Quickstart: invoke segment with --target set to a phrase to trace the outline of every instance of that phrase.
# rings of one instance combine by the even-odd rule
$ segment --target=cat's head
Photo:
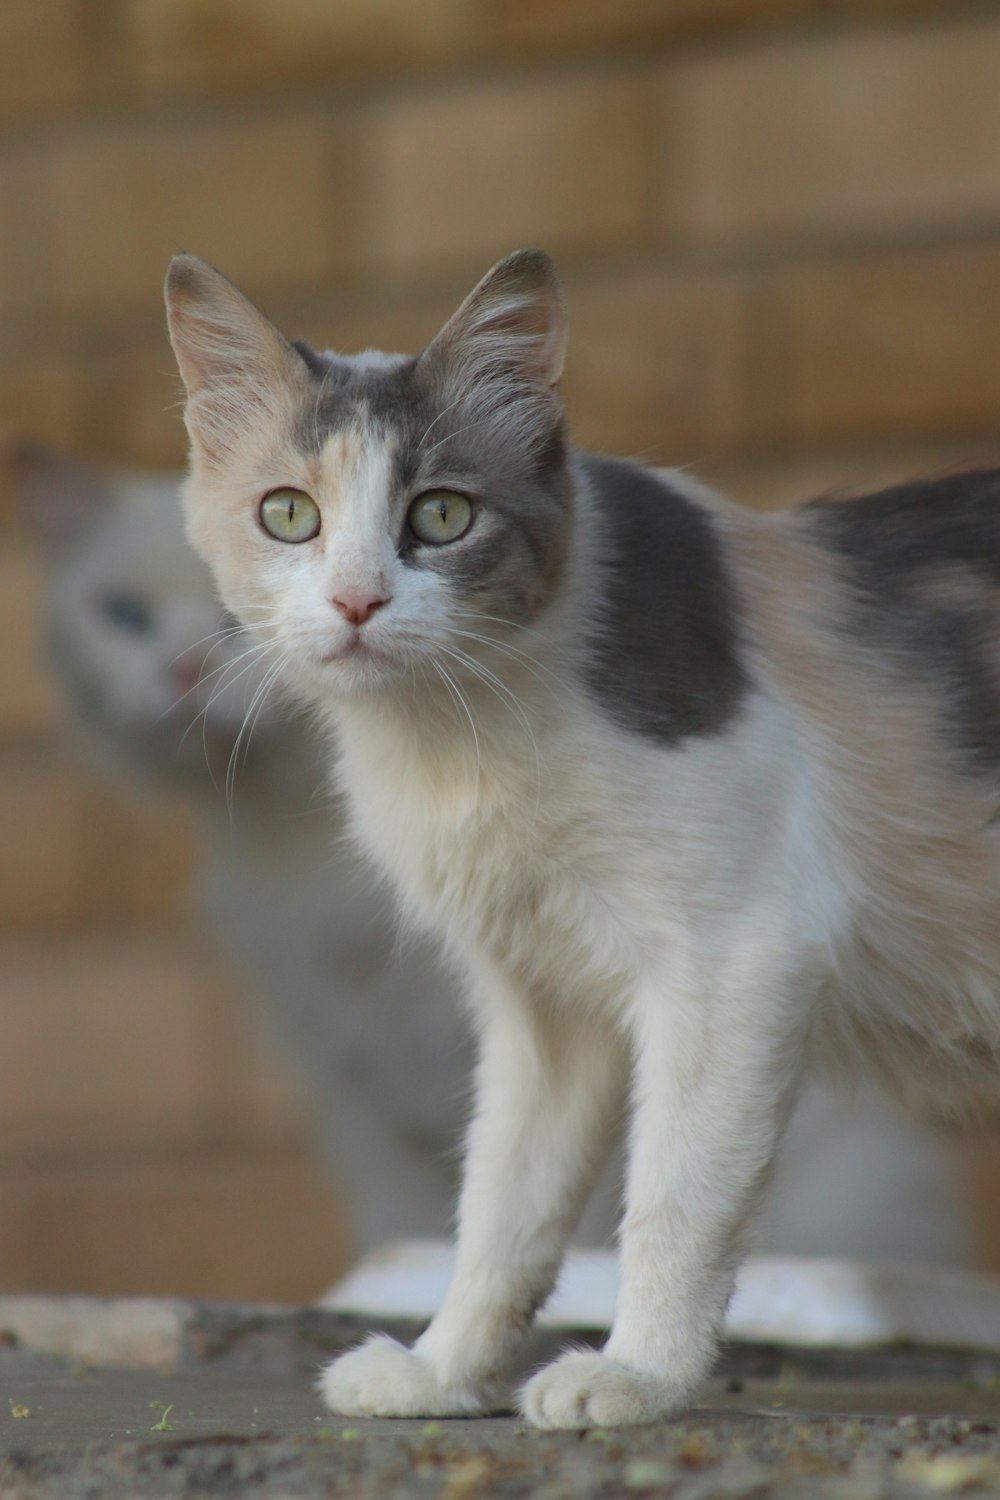
[[[106,470],[42,447],[21,448],[13,457],[14,488],[26,530],[47,565],[46,632],[50,660],[88,753],[105,767],[136,779],[211,789],[206,760],[213,772],[224,771],[260,678],[262,669],[247,657],[248,672],[240,677],[240,657],[248,648],[247,636],[221,606],[210,571],[185,540],[176,478]]]
[[[385,691],[404,681],[432,681],[435,663],[451,669],[479,635],[498,635],[536,620],[556,596],[567,557],[574,495],[558,387],[565,353],[566,323],[561,286],[547,254],[528,249],[494,266],[428,346],[416,357],[370,352],[346,358],[290,342],[223,276],[192,256],[175,257],[165,287],[171,337],[187,392],[186,420],[191,442],[191,473],[184,492],[188,534],[214,570],[228,608],[281,649],[289,682],[311,701]]]

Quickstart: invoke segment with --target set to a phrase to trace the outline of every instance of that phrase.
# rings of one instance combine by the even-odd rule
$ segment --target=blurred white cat
[[[42,449],[24,450],[16,458],[16,486],[27,528],[50,570],[46,626],[50,660],[71,711],[71,727],[84,755],[115,785],[181,795],[198,816],[206,855],[199,899],[220,946],[252,976],[273,1032],[309,1086],[326,1158],[349,1200],[357,1248],[367,1250],[394,1236],[448,1233],[458,1184],[458,1151],[466,1109],[469,1045],[451,983],[421,939],[399,938],[387,896],[344,838],[343,811],[325,783],[324,758],[306,720],[266,687],[269,663],[247,653],[247,639],[219,604],[210,572],[184,540],[175,477],[102,469]],[[808,1089],[789,1128],[759,1239],[763,1247],[788,1253],[896,1257],[958,1264],[971,1260],[970,1234],[949,1142],[922,1129],[873,1092],[842,1099],[816,1084]],[[617,1194],[612,1173],[580,1229],[584,1242],[603,1242],[613,1232]]]
[[[98,469],[50,452],[33,450],[17,456],[17,488],[30,534],[51,568],[45,620],[48,654],[70,710],[70,728],[86,758],[117,786],[140,792],[181,794],[196,814],[203,840],[204,866],[198,897],[220,947],[236,960],[262,1002],[269,1025],[309,1088],[326,1157],[348,1199],[356,1246],[364,1250],[397,1233],[444,1234],[450,1226],[468,1074],[467,1042],[448,981],[421,941],[399,936],[391,910],[371,873],[343,841],[339,806],[326,790],[324,769],[305,720],[267,691],[267,662],[261,662],[219,604],[209,571],[184,541],[175,478]]]

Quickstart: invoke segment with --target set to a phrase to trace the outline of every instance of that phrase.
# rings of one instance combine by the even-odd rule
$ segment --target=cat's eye
[[[457,492],[443,489],[437,489],[426,492],[413,501],[408,512],[408,524],[418,540],[428,545],[439,546],[456,540],[467,532],[473,520],[473,511],[471,503],[467,497]]]
[[[150,607],[141,597],[123,593],[113,593],[104,597],[101,602],[101,607],[106,618],[118,629],[127,633],[139,635],[148,633],[152,629],[153,615]]]
[[[276,540],[289,543],[304,543],[314,538],[320,532],[321,522],[320,511],[314,500],[302,491],[290,488],[281,488],[270,492],[261,502],[259,510],[261,525]]]

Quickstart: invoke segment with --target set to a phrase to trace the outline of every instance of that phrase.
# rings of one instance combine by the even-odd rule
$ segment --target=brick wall
[[[3,0],[0,28],[0,432],[144,464],[176,466],[184,456],[175,377],[162,329],[160,286],[168,254],[187,247],[218,263],[290,329],[336,347],[412,347],[427,337],[493,258],[524,242],[556,252],[570,289],[573,333],[566,394],[579,438],[600,448],[689,465],[756,505],[774,505],[833,484],[869,482],[1000,453],[1000,24],[993,5],[931,0],[299,0]],[[320,1287],[344,1260],[345,1232],[313,1153],[301,1096],[255,1037],[236,982],[191,932],[182,901],[198,852],[175,812],[144,820],[82,774],[64,750],[35,635],[37,571],[0,498],[0,830],[0,1195],[8,1213],[0,1247],[0,1284],[296,1297]]]

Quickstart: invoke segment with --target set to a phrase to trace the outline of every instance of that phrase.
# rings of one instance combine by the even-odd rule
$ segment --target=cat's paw
[[[519,1404],[522,1414],[536,1426],[543,1428],[619,1427],[649,1423],[677,1411],[683,1404],[664,1382],[631,1370],[599,1353],[587,1351],[570,1351],[532,1377],[521,1390]]]
[[[378,1334],[359,1347],[333,1360],[322,1372],[319,1385],[326,1404],[335,1413],[360,1416],[433,1417],[475,1414],[483,1409],[482,1397],[473,1390],[442,1384],[429,1361],[386,1336]]]

